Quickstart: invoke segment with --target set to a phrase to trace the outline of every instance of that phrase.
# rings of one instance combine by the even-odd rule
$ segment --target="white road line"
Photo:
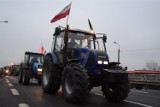
[[[29,105],[22,103],[17,105],[20,107],[29,107]]]
[[[133,90],[133,89],[130,91],[134,92],[145,93],[145,94],[149,93],[149,92],[137,90]]]
[[[149,105],[148,105],[136,102],[132,101],[124,100],[126,102],[139,105],[146,107],[154,107]]]
[[[147,107],[154,107],[152,106],[141,103],[132,101],[126,100],[123,101],[129,103],[130,103],[142,106]],[[102,94],[96,93],[92,93],[99,96],[104,96]]]
[[[8,83],[11,81],[7,80],[5,81]]]
[[[7,85],[12,86],[14,85],[10,83]]]
[[[102,94],[96,93],[92,93],[99,96],[104,96]]]
[[[19,95],[18,91],[15,89],[11,89],[12,94],[15,95]]]

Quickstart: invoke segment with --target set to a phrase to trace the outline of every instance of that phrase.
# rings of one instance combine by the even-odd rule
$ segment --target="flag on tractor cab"
[[[66,17],[68,14],[69,16],[71,5],[73,3],[71,3],[68,5],[61,11],[52,19],[50,23],[56,22],[56,21]]]
[[[43,54],[45,53],[45,50],[43,46],[40,48],[40,53]]]

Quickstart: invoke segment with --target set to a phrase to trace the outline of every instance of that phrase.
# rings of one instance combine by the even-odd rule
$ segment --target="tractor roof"
[[[44,55],[40,53],[39,53],[26,51],[25,54],[29,54],[36,55]]]
[[[94,35],[96,34],[91,32],[78,29],[71,28],[67,31],[74,33],[82,33],[88,35]],[[62,27],[64,28],[60,31],[63,32],[64,32],[66,28]]]

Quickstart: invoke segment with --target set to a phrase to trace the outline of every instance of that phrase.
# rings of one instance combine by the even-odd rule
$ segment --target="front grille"
[[[38,68],[42,68],[42,65],[38,65]]]
[[[95,65],[95,57],[93,53],[90,53],[86,64],[86,67],[91,67]]]

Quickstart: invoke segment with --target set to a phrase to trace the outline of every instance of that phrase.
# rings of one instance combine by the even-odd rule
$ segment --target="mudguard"
[[[100,72],[102,73],[102,77],[106,79],[104,80],[108,83],[116,83],[114,82],[119,83],[124,83],[128,82],[128,73],[122,69],[104,69]]]
[[[52,57],[53,60],[54,58],[53,63],[56,64],[60,64],[60,63],[56,54],[57,53],[51,52],[47,53],[45,56],[49,55],[50,56]]]

